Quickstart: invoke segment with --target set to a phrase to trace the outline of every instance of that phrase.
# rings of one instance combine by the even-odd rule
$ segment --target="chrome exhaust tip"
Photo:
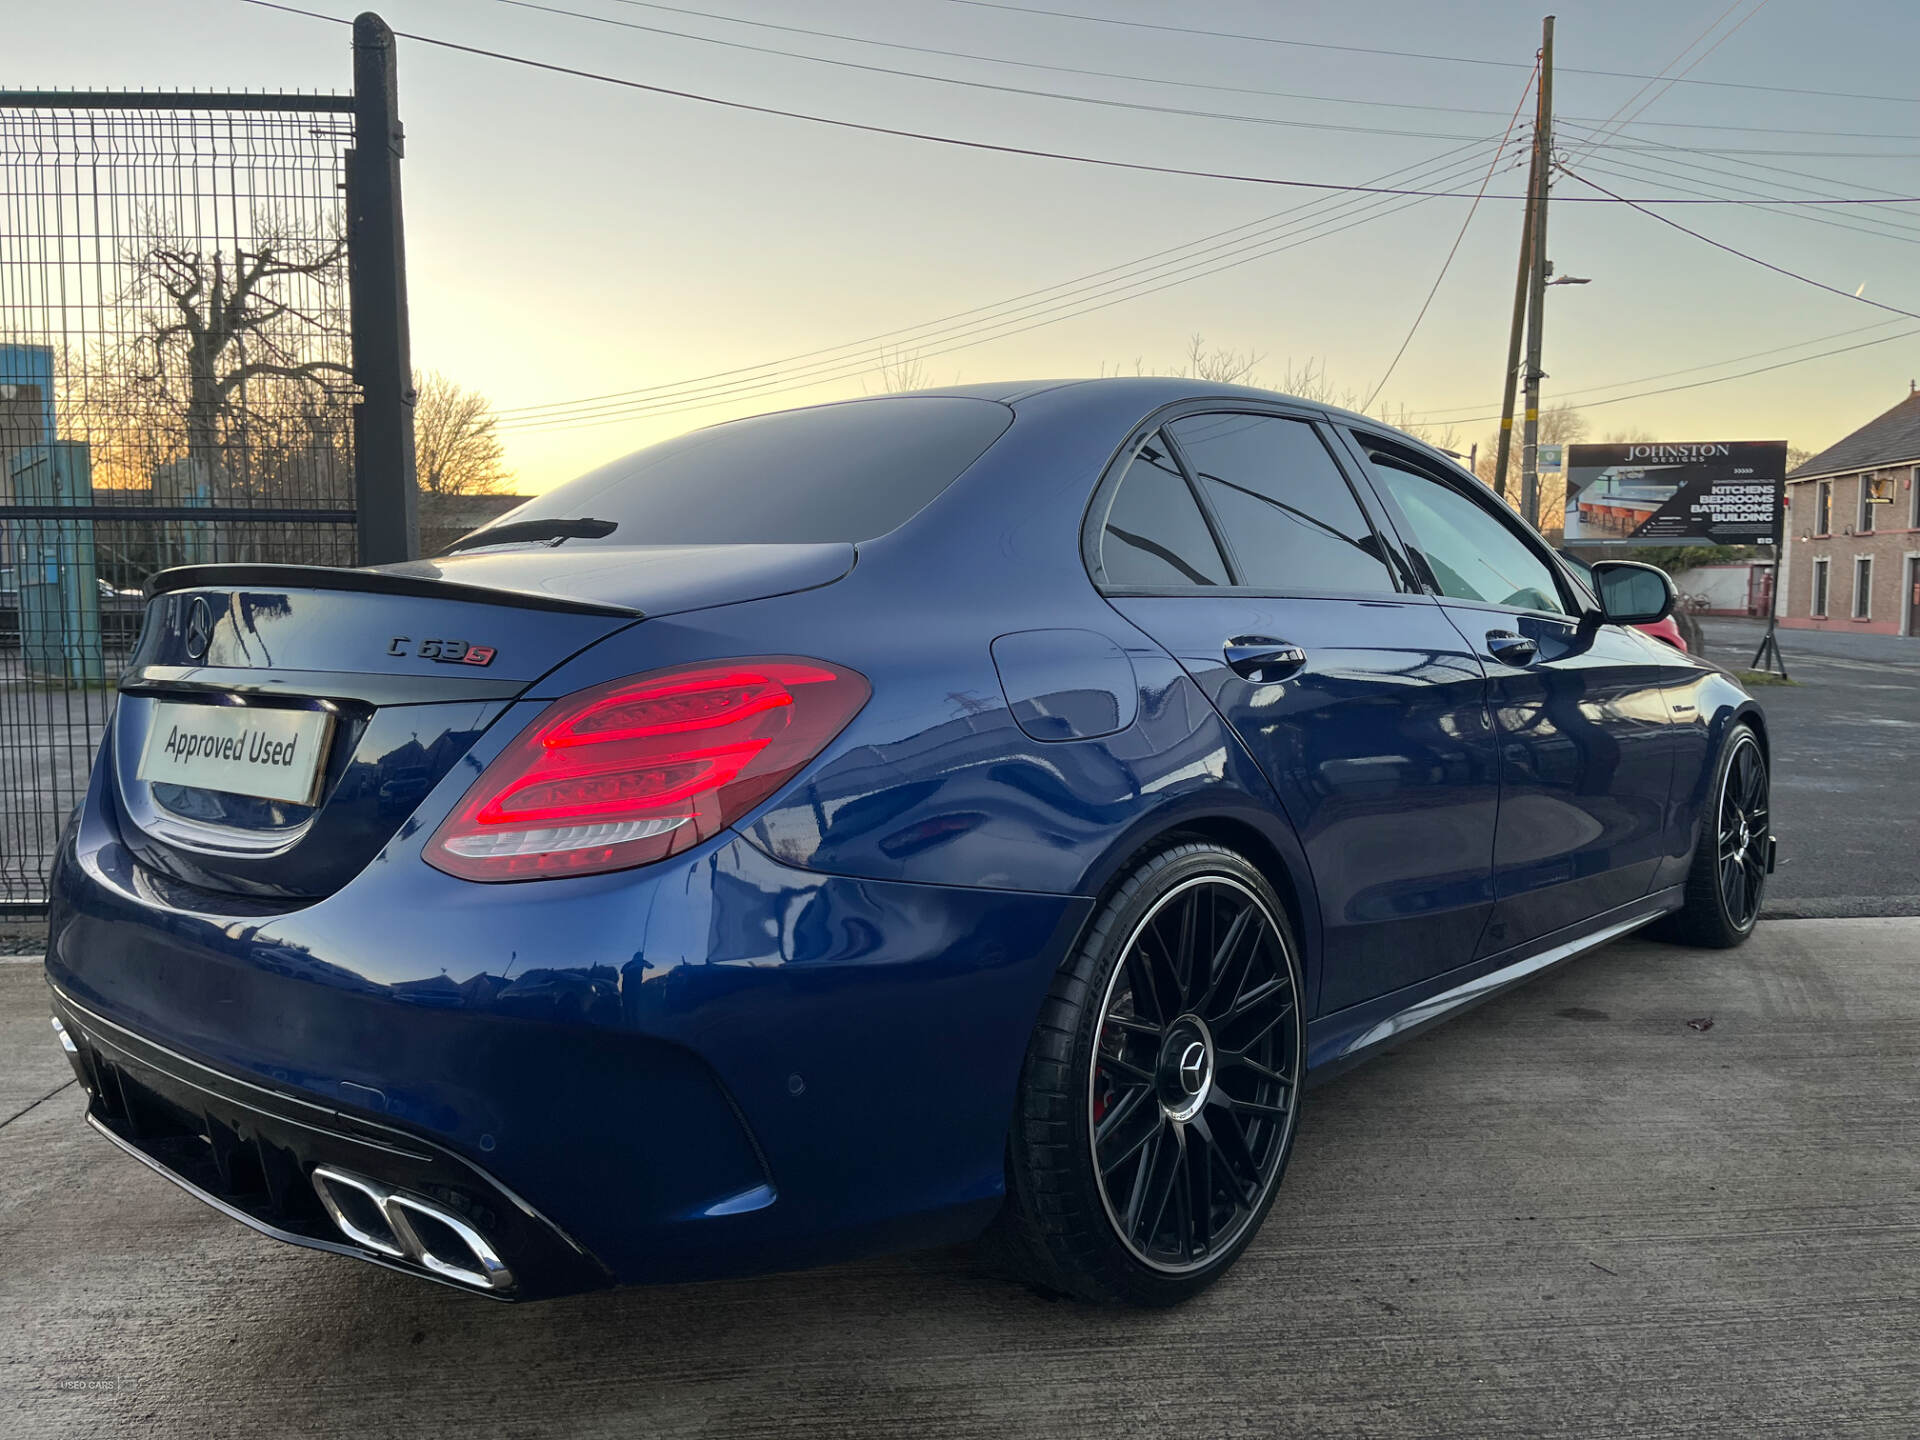
[[[326,1166],[316,1166],[311,1176],[314,1189],[334,1224],[351,1242],[384,1257],[410,1262],[443,1279],[482,1290],[497,1292],[512,1288],[515,1278],[489,1242],[469,1221],[431,1200],[397,1191],[376,1181]]]

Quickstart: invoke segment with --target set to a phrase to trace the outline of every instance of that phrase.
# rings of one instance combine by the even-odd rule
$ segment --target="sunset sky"
[[[951,147],[722,108],[400,41],[413,354],[505,411],[686,382],[826,350],[808,374],[749,387],[754,371],[674,393],[561,412],[566,423],[504,430],[521,489],[541,489],[619,453],[711,420],[882,389],[882,335],[1026,297],[1035,308],[963,316],[900,343],[930,385],[1178,364],[1190,335],[1263,355],[1266,382],[1311,360],[1342,390],[1372,391],[1406,334],[1467,213],[1468,199],[1393,200],[1115,169]],[[965,0],[683,0],[677,7],[624,0],[390,0],[381,11],[396,29],[707,95],[894,128],[1164,166],[1353,185],[1403,171],[1417,188],[1475,191],[1525,84],[1539,35],[1540,6],[1039,0],[1017,6]],[[1556,102],[1566,163],[1623,196],[1710,194],[1920,196],[1920,8],[1907,0],[1562,5]],[[1776,438],[1816,450],[1899,400],[1920,371],[1920,323],[1794,282],[1616,205],[1555,204],[1550,245],[1558,270],[1593,281],[1550,291],[1545,397],[1590,403],[1896,335],[1904,338],[1742,380],[1590,408],[1592,437],[1631,430],[1667,439]],[[347,27],[222,0],[69,0],[10,12],[0,86],[339,89],[351,85]],[[1520,221],[1521,170],[1499,171],[1381,404],[1456,425],[1458,448],[1487,437],[1498,401]],[[1847,292],[1920,313],[1920,204],[1771,211],[1742,206],[1669,207],[1690,228]],[[1117,270],[1054,298],[1031,294],[1296,209],[1126,289]],[[1016,94],[792,58],[801,56],[1216,115],[1177,115]],[[1474,65],[1086,22],[1035,9],[1302,42],[1506,62]],[[556,9],[790,53],[776,55],[575,18]],[[1698,60],[1672,88],[1582,71],[1652,73]],[[1590,134],[1631,100],[1638,121],[1588,148]],[[351,6],[303,0],[304,8],[350,18]],[[1556,199],[1592,193],[1562,179]]]

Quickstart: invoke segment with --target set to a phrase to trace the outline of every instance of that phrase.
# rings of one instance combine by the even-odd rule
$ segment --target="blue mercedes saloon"
[[[1092,1301],[1166,1306],[1216,1281],[1253,1239],[1286,1169],[1307,1081],[1640,926],[1692,945],[1735,946],[1753,931],[1772,858],[1767,720],[1727,672],[1629,628],[1665,616],[1675,595],[1660,570],[1604,560],[1578,573],[1449,457],[1371,419],[1274,394],[1171,378],[980,386],[823,405],[721,424],[645,449],[547,493],[426,560],[368,569],[204,564],[159,574],[96,768],[57,857],[47,967],[56,1026],[104,1137],[227,1215],[270,1235],[504,1299],[788,1268],[987,1235],[1033,1284]]]

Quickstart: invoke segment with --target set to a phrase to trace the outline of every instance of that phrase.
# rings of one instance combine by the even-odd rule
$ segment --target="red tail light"
[[[823,662],[792,658],[754,658],[698,664],[619,680],[557,700],[488,766],[426,845],[425,858],[442,871],[471,880],[499,881],[594,873],[657,862],[716,834],[766,798],[837,736],[870,696],[863,676]]]

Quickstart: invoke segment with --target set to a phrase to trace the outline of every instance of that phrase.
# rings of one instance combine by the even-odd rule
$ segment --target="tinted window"
[[[1372,467],[1378,484],[1392,496],[1414,532],[1412,538],[1435,586],[1443,595],[1519,609],[1564,613],[1565,607],[1551,569],[1511,528],[1479,505],[1439,480],[1375,460]]]
[[[1347,484],[1313,428],[1302,421],[1242,414],[1188,416],[1167,426],[1214,509],[1234,558],[1240,584],[1263,589],[1300,592],[1392,592],[1395,587],[1381,546]]]
[[[1564,551],[1559,551],[1560,557],[1573,572],[1577,579],[1583,583],[1588,593],[1597,599],[1598,589],[1595,577],[1591,568],[1587,563]]]
[[[1101,538],[1100,564],[1106,584],[1125,587],[1158,588],[1227,584],[1227,570],[1189,486],[1157,434],[1140,448],[1115,492]]]
[[[569,540],[568,546],[863,541],[883,535],[908,520],[972,464],[1012,423],[1012,410],[995,402],[961,397],[881,398],[785,412],[713,426],[652,446],[544,493],[496,522],[587,517],[616,521],[618,528],[602,540]]]

